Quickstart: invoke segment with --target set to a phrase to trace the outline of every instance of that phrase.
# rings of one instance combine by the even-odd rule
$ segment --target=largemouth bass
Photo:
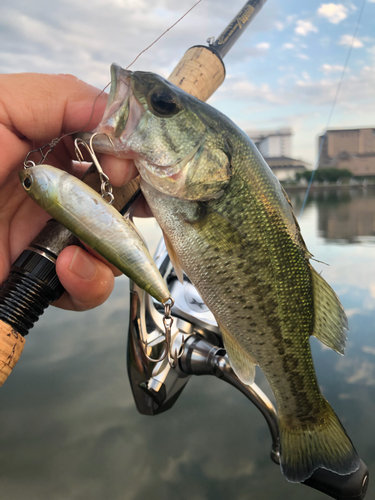
[[[313,335],[339,353],[343,353],[346,339],[347,320],[341,304],[332,289],[310,264],[311,255],[307,249],[285,192],[250,139],[225,116],[210,106],[187,94],[159,76],[144,72],[130,72],[113,65],[111,92],[104,117],[96,131],[108,134],[112,139],[117,157],[133,158],[142,178],[141,187],[152,211],[163,231],[172,262],[178,274],[186,273],[217,320],[230,361],[239,379],[249,384],[253,382],[256,363],[263,370],[274,393],[277,403],[281,448],[281,470],[289,481],[300,482],[308,478],[319,466],[344,476],[359,468],[359,458],[349,438],[331,407],[320,392],[315,373],[308,338]],[[98,135],[93,144],[97,151],[113,154],[113,150]]]
[[[64,171],[48,165],[40,165],[23,170],[18,174],[25,190],[31,198],[54,218],[131,279],[138,285],[157,300],[163,303],[169,298],[170,294],[166,285],[134,224],[130,220],[125,218],[111,206],[95,191],[78,179]]]

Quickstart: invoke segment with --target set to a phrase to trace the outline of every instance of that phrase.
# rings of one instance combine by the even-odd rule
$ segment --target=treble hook
[[[103,198],[105,199],[109,198],[108,203],[112,204],[114,197],[112,191],[112,187],[109,181],[108,177],[104,172],[97,158],[93,148],[93,138],[101,134],[105,135],[108,139],[114,149],[114,144],[110,137],[105,133],[94,133],[91,137],[88,144],[80,138],[76,138],[74,142],[76,155],[79,162],[81,163],[85,160],[79,146],[84,146],[89,153],[94,164],[99,174],[101,182],[101,193]]]
[[[185,338],[183,335],[181,345],[178,352],[176,348],[174,354],[172,352],[172,347],[171,328],[173,323],[173,319],[170,314],[171,310],[174,304],[174,300],[171,296],[168,300],[163,303],[165,310],[163,319],[163,323],[165,331],[165,346],[164,351],[160,358],[156,359],[152,358],[146,354],[146,350],[143,352],[145,356],[150,362],[157,363],[162,361],[168,356],[168,361],[171,367],[174,368],[177,366],[178,360],[182,356],[185,344]],[[148,342],[142,338],[142,341],[145,346],[145,349],[149,347]]]

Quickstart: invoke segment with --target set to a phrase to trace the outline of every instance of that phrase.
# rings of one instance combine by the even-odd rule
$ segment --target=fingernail
[[[80,278],[88,280],[94,276],[96,268],[95,264],[90,257],[87,252],[82,249],[78,247],[76,250],[69,267],[69,270]]]

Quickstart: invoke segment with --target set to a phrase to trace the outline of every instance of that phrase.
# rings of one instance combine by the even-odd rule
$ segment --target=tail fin
[[[296,426],[291,426],[286,420],[281,418],[279,422],[281,450],[281,469],[284,476],[289,482],[301,482],[310,477],[317,468],[324,468],[340,475],[346,475],[358,470],[360,463],[359,458],[350,439],[335,413],[326,400],[322,398],[325,405],[320,417],[314,424],[306,426],[300,423]]]

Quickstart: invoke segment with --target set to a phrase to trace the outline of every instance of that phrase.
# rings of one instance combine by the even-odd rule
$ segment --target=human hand
[[[95,98],[100,94],[97,89],[69,75],[14,74],[16,75],[0,75],[0,284],[5,280],[14,261],[40,231],[50,216],[32,201],[24,191],[18,177],[18,173],[23,167],[23,162],[28,152],[42,146],[63,134],[80,130],[92,130],[98,123],[104,111],[107,98],[106,94],[101,94],[96,102],[94,111],[90,120]],[[103,303],[109,297],[114,285],[114,276],[121,273],[98,256],[91,254],[76,246],[71,246],[64,249],[58,257],[56,264],[57,275],[67,292],[54,304],[65,309],[80,310],[87,310]],[[75,157],[73,141],[71,137],[65,137],[48,156],[46,163],[63,169],[80,177],[85,169],[74,161]],[[117,186],[124,184],[137,174],[132,160],[121,160],[111,157],[102,157],[101,161],[112,183]]]

